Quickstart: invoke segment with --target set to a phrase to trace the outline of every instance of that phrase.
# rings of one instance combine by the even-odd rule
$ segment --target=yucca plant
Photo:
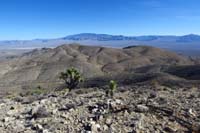
[[[61,72],[60,77],[60,79],[64,80],[66,85],[70,92],[71,90],[72,89],[73,89],[78,86],[79,83],[83,81],[83,79],[79,71],[76,69],[72,67],[72,68],[67,69],[66,72]]]
[[[115,91],[117,87],[117,85],[116,81],[112,80],[109,82],[109,87],[107,91],[106,92],[107,96],[110,97],[108,96],[113,97]]]

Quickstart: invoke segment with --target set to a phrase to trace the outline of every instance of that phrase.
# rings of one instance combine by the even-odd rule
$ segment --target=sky
[[[136,36],[143,35],[183,35],[192,33],[195,34],[200,34],[200,0],[0,0],[0,40],[25,40],[43,38],[58,38],[73,34],[84,33],[100,33],[118,35]]]

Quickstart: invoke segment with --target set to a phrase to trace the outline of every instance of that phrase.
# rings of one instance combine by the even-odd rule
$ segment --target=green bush
[[[73,89],[78,86],[79,83],[83,81],[83,79],[79,71],[76,69],[72,67],[72,68],[67,69],[66,72],[61,72],[60,77],[60,79],[64,80],[66,85],[70,92],[71,90],[72,89]]]
[[[115,90],[117,89],[117,85],[116,81],[112,80],[109,82],[109,87],[106,93],[107,95],[108,96],[113,97]]]

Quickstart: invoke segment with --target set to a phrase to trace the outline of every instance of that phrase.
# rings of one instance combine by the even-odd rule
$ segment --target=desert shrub
[[[114,93],[117,88],[117,84],[116,81],[112,80],[109,82],[109,87],[106,92],[106,95],[109,97],[113,97]]]
[[[42,86],[39,86],[35,87],[30,87],[19,93],[19,96],[24,97],[28,96],[32,96],[44,94],[48,92],[48,90],[41,87]]]
[[[46,90],[40,86],[35,87],[37,88],[32,89],[26,93],[28,93],[28,95],[38,95],[46,93]]]
[[[66,72],[61,72],[60,77],[60,79],[64,80],[66,85],[70,92],[71,90],[72,89],[73,89],[78,86],[79,83],[83,81],[83,79],[79,71],[76,69],[72,67],[72,68],[67,69]]]

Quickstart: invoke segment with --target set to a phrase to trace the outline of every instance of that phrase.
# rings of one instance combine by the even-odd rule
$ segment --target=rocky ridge
[[[35,95],[29,96],[17,96],[10,99],[8,98],[1,99],[0,108],[0,131],[7,133],[21,133],[19,132],[28,133],[71,133],[75,132],[90,133],[104,133],[108,132],[117,133],[150,133],[154,132],[159,133],[171,133],[176,132],[181,133],[185,132],[186,133],[191,132],[196,133],[200,132],[200,94],[199,87],[171,88],[163,86],[139,85],[135,85],[133,86],[124,86],[118,87],[117,92],[115,93],[113,98],[106,97],[105,93],[103,88],[90,88],[76,89],[68,93],[61,91],[52,92],[48,94]]]

